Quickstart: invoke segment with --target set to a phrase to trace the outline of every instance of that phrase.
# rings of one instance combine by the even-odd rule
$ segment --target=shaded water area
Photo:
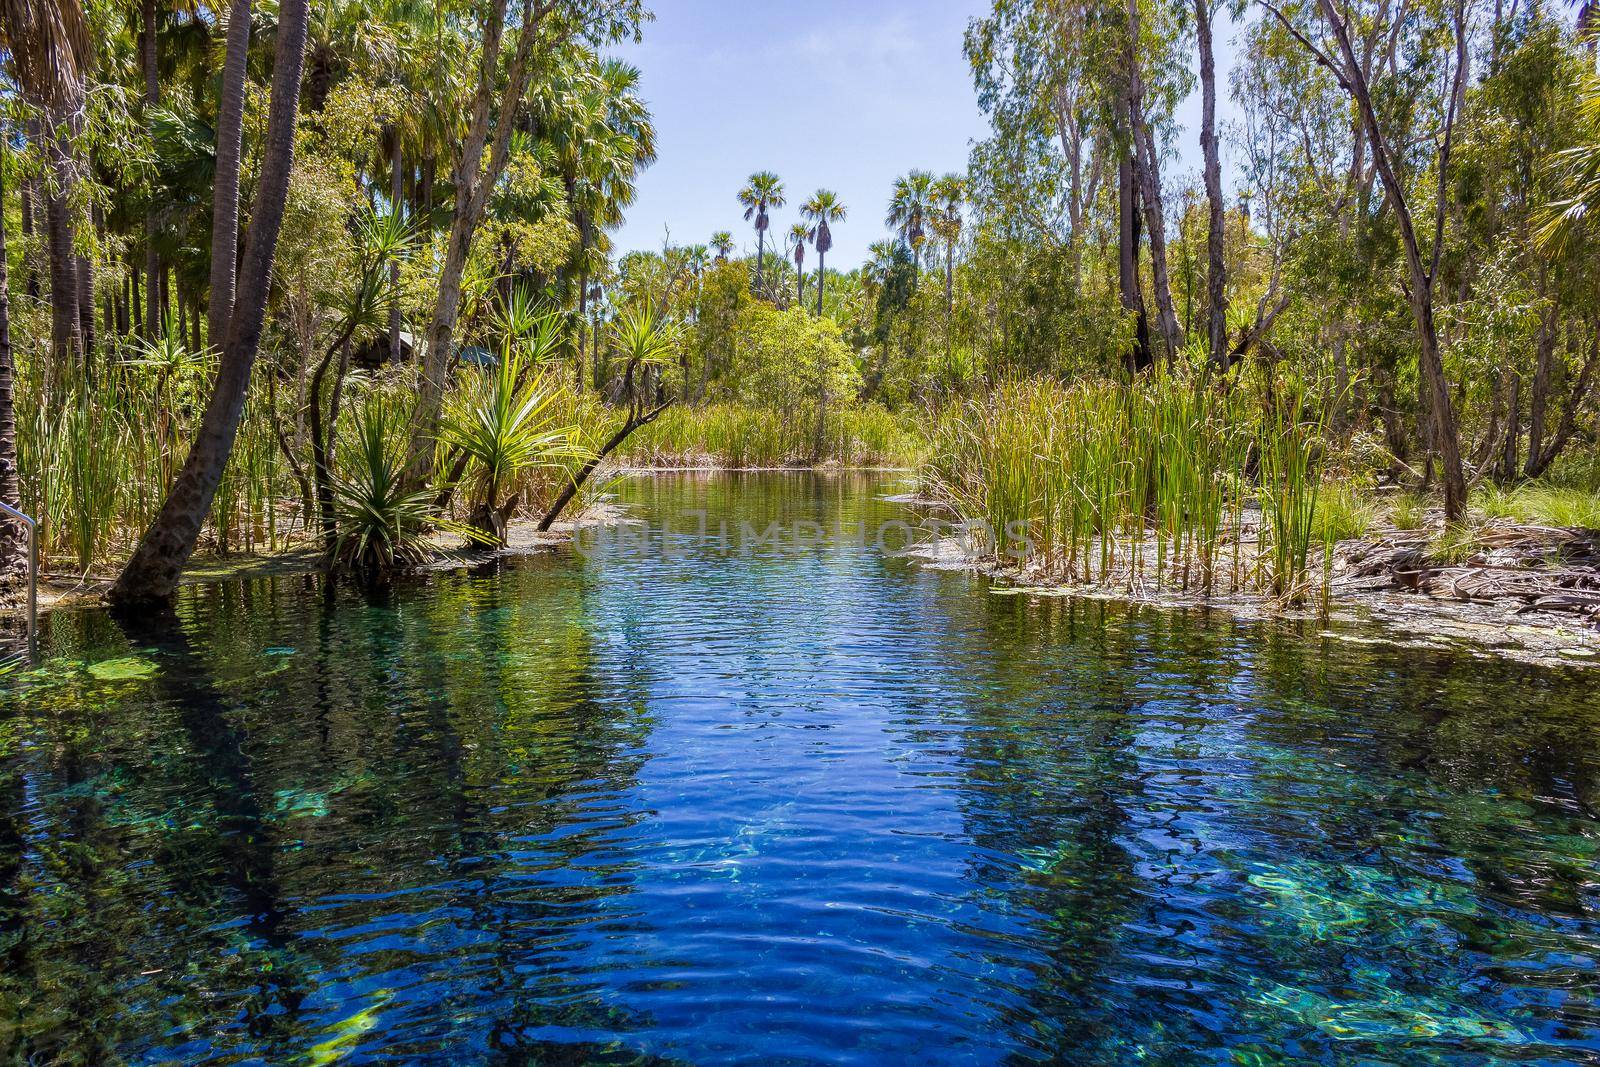
[[[1326,639],[1315,625],[990,594],[979,577],[926,570],[855,540],[729,546],[656,531],[649,540],[507,561],[369,595],[292,578],[189,589],[169,630],[82,610],[47,619],[43,668],[0,683],[0,1052],[68,1062],[1086,1062],[1600,1062],[1600,698],[1595,676]],[[903,517],[892,478],[730,474],[629,479],[618,491],[637,514],[692,527],[689,508],[736,523],[876,524]]]

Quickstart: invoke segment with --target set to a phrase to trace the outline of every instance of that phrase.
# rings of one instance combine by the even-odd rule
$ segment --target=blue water
[[[44,668],[6,679],[0,701],[0,1053],[41,1062],[412,1063],[1600,1062],[1600,706],[1593,675],[1326,639],[1318,626],[993,593],[980,578],[920,568],[869,543],[726,545],[657,532],[643,542],[570,548],[366,594],[302,578],[220,584],[187,591],[173,620],[122,620],[89,610],[50,617]],[[685,509],[755,529],[810,520],[827,529],[904,517],[892,478],[769,475],[634,478],[619,489],[638,516],[691,528]]]

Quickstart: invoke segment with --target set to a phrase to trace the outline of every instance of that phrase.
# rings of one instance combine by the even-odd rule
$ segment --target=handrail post
[[[24,523],[28,527],[29,543],[29,586],[27,634],[31,653],[36,644],[38,621],[38,529],[36,520],[0,500],[0,511]]]

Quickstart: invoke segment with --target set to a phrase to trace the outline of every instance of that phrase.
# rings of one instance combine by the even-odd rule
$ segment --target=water
[[[79,611],[49,619],[44,670],[8,680],[0,704],[0,1052],[66,1062],[1086,1062],[1599,1062],[1600,708],[1592,676],[1329,640],[1317,628],[990,593],[978,578],[923,570],[865,544],[725,549],[674,537],[649,549],[568,550],[368,596],[296,579],[215,585],[186,593],[175,632]],[[869,523],[900,517],[891,481],[777,475],[636,479],[619,490],[644,515],[674,519],[691,507],[736,522]]]

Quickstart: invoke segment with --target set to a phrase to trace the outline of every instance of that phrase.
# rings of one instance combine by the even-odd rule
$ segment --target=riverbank
[[[625,513],[607,499],[591,503],[577,518],[556,522],[549,531],[539,531],[537,515],[514,520],[508,527],[506,545],[495,548],[462,547],[458,538],[442,534],[434,540],[439,552],[423,569],[450,568],[484,562],[499,556],[527,554],[547,550],[569,541],[576,530],[616,523]],[[315,575],[323,571],[322,552],[312,545],[298,545],[280,552],[196,556],[185,569],[179,584],[186,585]],[[38,601],[40,614],[53,610],[101,605],[115,580],[115,574],[92,573],[82,577],[47,573],[41,576]],[[10,615],[23,608],[20,599],[0,607]]]
[[[1310,592],[1298,607],[1257,592],[1230,589],[1208,595],[1126,572],[1110,583],[1073,581],[1058,568],[1036,563],[1022,567],[977,554],[957,538],[943,538],[914,546],[901,554],[928,568],[964,570],[986,576],[990,595],[1074,598],[1125,602],[1170,609],[1210,608],[1248,619],[1280,618],[1321,624],[1324,636],[1344,641],[1496,656],[1541,665],[1600,666],[1600,547],[1600,534],[1494,519],[1475,527],[1476,542],[1452,545],[1448,559],[1437,558],[1441,533],[1428,525],[1404,530],[1388,525],[1334,546],[1331,578],[1325,582],[1320,561],[1309,577]],[[504,548],[464,550],[456,539],[441,536],[431,569],[448,569],[505,556],[546,551],[571,540],[575,530],[618,524],[629,512],[607,498],[592,503],[577,517],[540,532],[533,517],[512,522]],[[320,572],[320,553],[302,545],[281,553],[197,558],[184,573],[184,584],[301,576]],[[737,474],[906,474],[903,468],[708,466],[622,467],[615,474],[640,478],[681,474],[715,477]],[[40,612],[100,603],[114,576],[107,574],[80,579],[47,575],[40,589]],[[888,493],[881,499],[930,515],[940,514],[942,504],[914,493]],[[1246,555],[1260,546],[1248,541],[1239,547]]]
[[[1215,608],[1244,619],[1291,619],[1319,624],[1321,636],[1342,641],[1500,657],[1545,666],[1600,666],[1600,532],[1528,526],[1497,520],[1474,531],[1478,541],[1458,546],[1449,560],[1435,555],[1441,531],[1385,529],[1337,543],[1331,553],[1331,574],[1320,561],[1310,574],[1307,593],[1299,605],[1246,589],[1207,593],[1123,571],[1110,582],[1078,582],[1048,563],[1013,564],[974,551],[968,542],[949,536],[911,549],[905,555],[930,568],[966,570],[988,578],[990,595],[1108,600],[1171,609]],[[934,508],[934,501],[900,496],[900,502]],[[1248,542],[1239,547],[1247,554],[1258,546]]]

